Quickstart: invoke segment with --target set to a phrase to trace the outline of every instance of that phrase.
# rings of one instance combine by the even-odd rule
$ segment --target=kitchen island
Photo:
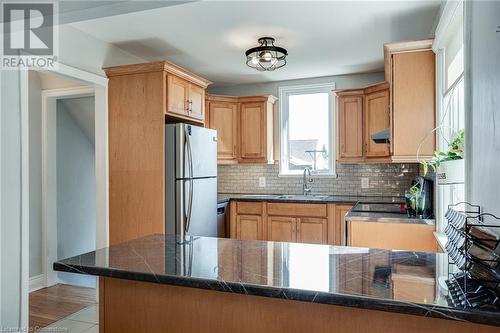
[[[442,254],[264,241],[253,241],[200,237],[179,238],[175,236],[152,235],[53,263],[55,270],[100,276],[99,283],[100,332],[332,332],[427,332],[500,332],[500,312],[459,308],[448,305],[444,296],[439,293],[439,279],[446,275],[447,256]]]

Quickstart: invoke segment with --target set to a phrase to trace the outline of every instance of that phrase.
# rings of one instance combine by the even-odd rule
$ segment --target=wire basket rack
[[[449,272],[453,272],[453,266],[458,267],[459,272],[449,273],[447,284],[449,292],[448,297],[448,302],[455,306],[460,306],[466,308],[491,308],[500,309],[500,218],[490,213],[481,213],[481,207],[466,202],[449,205],[445,217],[447,224],[445,232],[448,238],[446,250],[450,258]]]

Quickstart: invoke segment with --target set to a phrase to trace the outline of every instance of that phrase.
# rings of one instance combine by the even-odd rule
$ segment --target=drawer
[[[267,211],[268,215],[286,216],[301,217],[299,216],[312,217],[327,217],[327,204],[308,204],[286,203],[267,203]]]
[[[237,214],[243,214],[258,215],[262,215],[263,212],[262,207],[262,202],[237,202]]]

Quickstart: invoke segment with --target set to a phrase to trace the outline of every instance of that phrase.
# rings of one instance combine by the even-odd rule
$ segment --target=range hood
[[[386,128],[382,130],[373,134],[372,135],[371,137],[374,142],[377,143],[383,144],[390,143],[390,128]]]

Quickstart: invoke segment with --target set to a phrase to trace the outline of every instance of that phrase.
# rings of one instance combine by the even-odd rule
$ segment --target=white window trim
[[[329,139],[331,148],[329,166],[330,172],[313,172],[313,176],[316,178],[322,177],[329,178],[336,178],[336,165],[335,161],[336,151],[336,144],[334,140],[336,132],[335,119],[335,114],[333,92],[336,86],[334,82],[328,82],[330,83],[326,83],[292,86],[285,86],[279,87],[279,134],[280,146],[279,177],[302,177],[302,171],[295,173],[284,172],[283,168],[284,164],[287,147],[285,137],[288,133],[283,124],[284,117],[288,118],[288,96],[292,94],[303,93],[323,93],[327,90],[329,93],[329,118],[330,128]]]

